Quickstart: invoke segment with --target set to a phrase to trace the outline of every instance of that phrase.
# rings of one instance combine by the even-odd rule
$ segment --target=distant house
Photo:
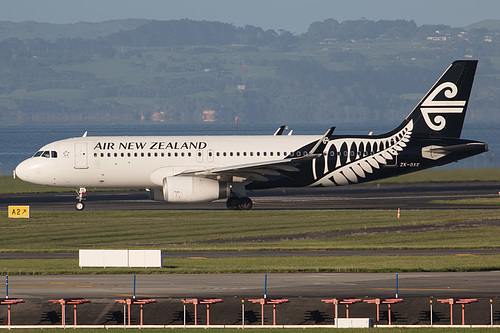
[[[435,41],[446,41],[447,39],[447,37],[443,36],[438,36],[440,37],[434,36],[430,36],[426,38],[428,39],[426,40]]]
[[[335,38],[327,38],[323,39],[320,43],[321,45],[332,44],[337,43],[337,39]]]
[[[152,114],[152,121],[159,122],[164,122],[166,119],[166,115],[164,111],[160,111],[162,112],[156,112]]]
[[[204,110],[202,114],[203,123],[204,122],[214,122],[215,120],[215,111],[213,110]]]

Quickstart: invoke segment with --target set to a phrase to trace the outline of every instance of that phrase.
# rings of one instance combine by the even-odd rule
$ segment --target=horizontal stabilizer
[[[453,153],[461,153],[469,151],[475,151],[477,150],[488,151],[488,147],[486,143],[478,142],[472,142],[470,143],[462,144],[450,146],[443,146],[433,145],[424,147],[421,149],[422,157],[427,159],[436,160]]]

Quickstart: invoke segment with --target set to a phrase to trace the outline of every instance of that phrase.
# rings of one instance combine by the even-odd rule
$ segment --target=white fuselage
[[[172,176],[187,171],[192,171],[281,160],[294,151],[322,137],[320,136],[188,136],[184,137],[152,136],[133,137],[123,136],[117,137],[79,137],[53,142],[42,147],[37,155],[22,162],[16,169],[16,175],[23,180],[36,184],[76,188],[83,187],[127,188],[134,187],[147,188],[152,187],[161,187],[163,178]]]

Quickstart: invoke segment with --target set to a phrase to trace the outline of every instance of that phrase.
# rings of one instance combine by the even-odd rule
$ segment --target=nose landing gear
[[[75,209],[78,211],[82,211],[85,207],[84,201],[85,199],[84,195],[86,194],[86,188],[81,187],[77,192],[78,196],[75,198],[78,200],[75,205]]]

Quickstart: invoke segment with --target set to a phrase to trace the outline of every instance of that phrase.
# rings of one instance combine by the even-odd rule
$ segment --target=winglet
[[[309,154],[312,155],[318,154],[322,154],[323,151],[325,147],[333,133],[336,127],[330,127],[321,139],[317,141],[317,142],[314,147],[310,150]]]
[[[282,135],[286,127],[287,126],[283,125],[281,126],[277,129],[273,135],[275,136],[280,135]]]

